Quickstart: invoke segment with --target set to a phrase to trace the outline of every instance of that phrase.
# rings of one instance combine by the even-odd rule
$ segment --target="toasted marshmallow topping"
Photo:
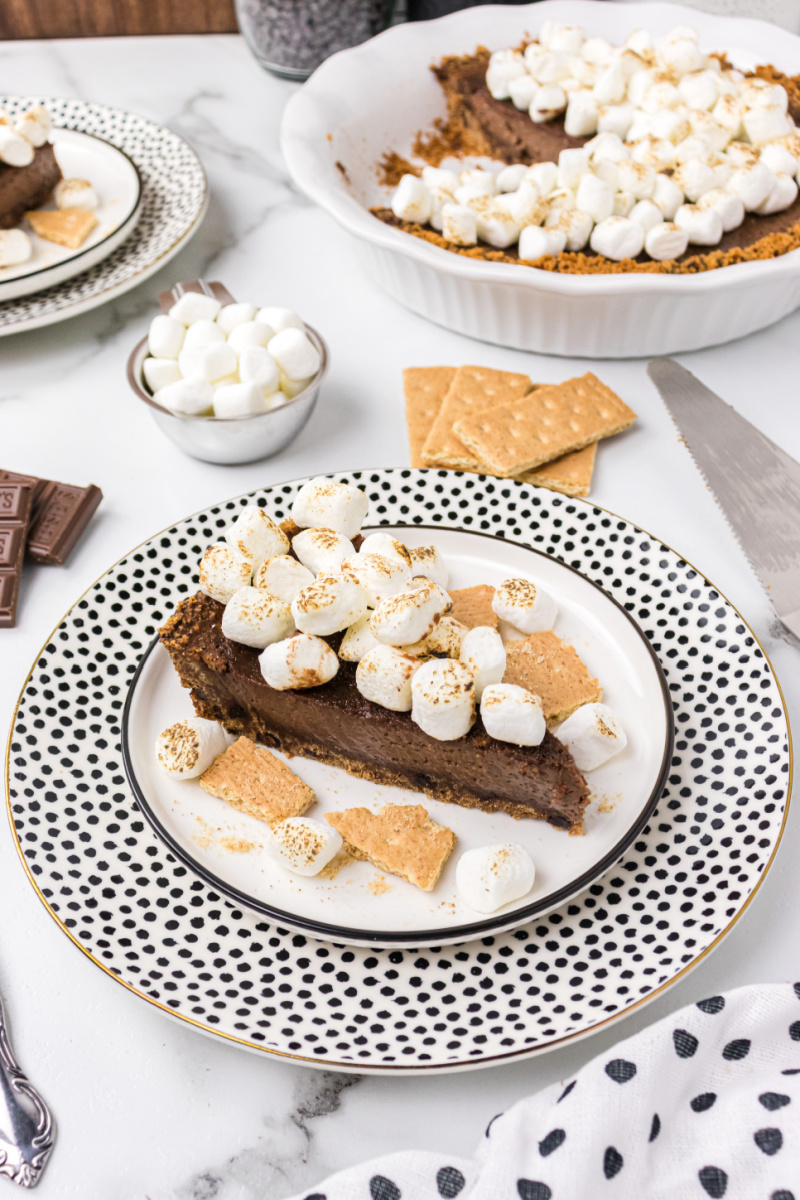
[[[496,589],[491,608],[499,618],[506,621],[519,631],[527,634],[552,629],[557,615],[557,606],[549,594],[528,580],[513,578],[505,581]]]
[[[426,659],[434,657],[459,658],[464,638],[468,630],[466,626],[448,614],[443,614],[428,635],[420,641],[403,647],[404,651],[421,659]]]
[[[216,757],[227,749],[233,739],[216,722],[197,717],[191,717],[167,727],[156,739],[155,749],[158,766],[173,778],[183,780],[198,777],[208,769]]]
[[[292,507],[292,517],[300,528],[320,527],[332,529],[348,538],[354,537],[359,531],[366,518],[369,506],[368,497],[357,488],[322,478],[317,478],[303,485],[298,492]]]
[[[644,247],[645,232],[641,224],[627,217],[611,216],[595,226],[590,239],[591,248],[597,253],[615,261],[636,257]]]
[[[290,604],[302,590],[314,582],[315,575],[294,558],[288,555],[281,554],[264,561],[257,571],[254,581],[255,586]]]
[[[686,233],[690,244],[705,245],[716,245],[722,237],[722,220],[720,214],[714,209],[704,209],[694,204],[684,204],[677,211],[675,215],[675,223]]]
[[[579,770],[584,771],[594,770],[627,746],[627,737],[621,725],[611,709],[602,703],[592,703],[581,706],[556,729],[556,736],[568,747]]]
[[[325,528],[312,528],[304,530],[292,539],[292,548],[299,561],[316,575],[323,571],[325,574],[338,572],[344,560],[355,553],[352,542],[341,534]]]
[[[719,215],[721,219],[723,232],[727,232],[737,227],[743,222],[745,215],[744,205],[738,196],[724,190],[716,188],[703,194],[698,201],[698,207],[702,209],[714,209]]]
[[[388,709],[405,712],[412,708],[411,680],[421,665],[421,660],[394,647],[380,644],[368,651],[360,660],[356,672],[356,685],[361,695],[366,699]]]
[[[378,554],[364,554],[360,553],[348,556],[342,563],[342,572],[353,579],[362,586],[366,595],[368,607],[374,608],[385,599],[406,589],[411,579],[411,570],[407,565],[395,559],[388,558]]]
[[[495,683],[484,688],[480,706],[480,711],[485,730],[491,738],[521,746],[538,746],[544,738],[546,725],[541,698],[524,688],[513,684]]]
[[[683,254],[688,246],[688,233],[674,222],[664,222],[654,225],[647,233],[645,239],[645,247],[650,257],[656,260],[668,260],[676,258]]]
[[[416,547],[409,547],[411,566],[413,576],[424,576],[430,579],[441,587],[446,589],[448,582],[448,573],[445,561],[437,547],[433,545]]]
[[[23,167],[28,165],[34,160],[34,147],[26,138],[6,125],[0,125],[0,163],[15,167]]]
[[[295,690],[320,686],[332,679],[338,671],[339,661],[333,650],[321,638],[305,633],[298,633],[287,639],[270,645],[259,655],[259,664],[263,678],[275,690]]]
[[[226,542],[252,561],[256,571],[266,559],[285,554],[289,549],[289,540],[280,528],[265,510],[256,505],[249,505],[241,510],[225,534]]]
[[[364,539],[358,552],[360,555],[377,554],[385,558],[393,559],[407,566],[411,567],[411,553],[407,546],[387,533],[379,532],[369,535]]]
[[[482,913],[490,913],[527,895],[533,885],[535,877],[535,866],[526,849],[517,843],[511,842],[503,844],[494,844],[467,851],[461,855],[456,867],[456,884],[459,895],[468,907]]]
[[[382,645],[373,635],[370,628],[370,621],[371,613],[368,612],[348,627],[340,644],[338,653],[340,658],[345,661],[358,662],[371,650],[377,646]]]
[[[431,210],[431,204],[429,191],[422,179],[410,174],[405,174],[401,178],[398,186],[392,197],[391,205],[393,213],[398,219],[423,223],[428,220]]]
[[[26,139],[33,147],[38,148],[44,145],[48,139],[52,123],[49,111],[44,105],[39,105],[30,108],[17,120],[14,127],[16,132]]]
[[[207,548],[200,562],[199,569],[199,589],[222,604],[227,604],[235,592],[251,583],[252,562],[233,547],[216,542]]]
[[[328,824],[305,816],[288,817],[273,828],[265,849],[268,857],[285,870],[294,874],[306,877],[318,875],[331,861],[343,846],[343,840],[340,834]]]
[[[740,199],[746,211],[755,211],[766,201],[776,183],[776,177],[766,164],[759,161],[754,161],[735,170],[727,184],[727,190]]]
[[[54,189],[54,198],[59,209],[79,209],[85,211],[94,211],[98,206],[98,197],[90,182],[82,179],[73,178],[61,180]]]
[[[303,632],[324,637],[345,629],[367,612],[367,602],[364,590],[355,580],[342,574],[323,574],[299,593],[292,602],[291,609],[297,628]]]
[[[441,208],[442,232],[445,239],[452,242],[456,245],[465,246],[476,245],[478,238],[477,214],[466,205],[455,203],[445,203]]]
[[[473,672],[475,684],[475,700],[480,703],[484,690],[488,685],[500,683],[505,672],[506,664],[506,651],[502,638],[496,630],[489,626],[475,626],[465,634],[460,649],[460,657],[470,668]]]
[[[164,314],[160,314],[151,321],[148,337],[148,346],[149,354],[155,357],[177,360],[183,345],[186,329],[182,323]]]
[[[32,256],[33,248],[29,237],[22,229],[11,229],[9,230],[0,230],[0,267],[18,265],[29,260]]]
[[[409,645],[425,638],[432,630],[438,618],[450,605],[449,597],[434,582],[429,580],[412,590],[403,591],[381,602],[373,612],[370,624],[373,635],[381,642],[397,646]]]
[[[474,683],[472,671],[465,663],[451,659],[434,659],[424,663],[416,672],[411,681],[412,703],[412,720],[427,734],[437,740],[456,740],[466,735],[475,721],[475,706]]]
[[[247,586],[236,591],[228,602],[223,613],[221,627],[224,636],[235,642],[261,649],[272,643],[288,638],[295,630],[295,623],[288,603],[257,587]]]
[[[169,309],[169,316],[186,326],[202,319],[214,320],[222,307],[220,302],[212,297],[201,293],[187,292]]]

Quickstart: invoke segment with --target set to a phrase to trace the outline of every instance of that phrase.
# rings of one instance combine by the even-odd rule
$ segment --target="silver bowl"
[[[311,383],[299,394],[282,405],[269,411],[242,418],[223,418],[185,415],[174,412],[157,403],[145,384],[142,371],[143,363],[148,354],[147,336],[135,346],[127,362],[127,379],[134,393],[147,405],[154,420],[163,433],[191,457],[209,462],[228,465],[248,463],[274,456],[288,446],[306,425],[315,407],[323,379],[328,369],[329,357],[326,343],[313,328],[306,326],[306,332],[320,353],[322,365]]]

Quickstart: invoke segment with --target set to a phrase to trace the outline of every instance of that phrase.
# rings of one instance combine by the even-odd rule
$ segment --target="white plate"
[[[513,927],[556,908],[614,864],[646,820],[661,790],[672,743],[672,714],[662,670],[639,628],[612,599],[575,571],[524,546],[463,531],[394,527],[389,531],[413,547],[434,539],[447,560],[451,588],[487,583],[497,587],[508,576],[529,577],[553,595],[560,609],[554,631],[573,646],[604,688],[604,699],[619,716],[628,737],[627,749],[587,777],[592,799],[584,821],[585,836],[573,836],[540,820],[517,820],[504,813],[491,814],[425,798],[422,793],[356,779],[343,770],[299,757],[283,760],[316,791],[317,801],[307,815],[324,820],[323,813],[361,805],[377,812],[386,803],[423,804],[433,819],[455,831],[458,842],[434,890],[430,894],[395,876],[382,874],[367,862],[351,862],[332,879],[296,877],[282,870],[263,852],[268,830],[263,823],[206,794],[196,781],[172,781],[155,763],[154,744],[160,731],[194,711],[166,652],[159,644],[151,650],[134,682],[123,722],[123,743],[129,780],[146,815],[172,848],[212,884],[238,901],[303,932],[357,944],[443,944]],[[455,886],[456,861],[465,850],[508,840],[522,844],[533,857],[538,872],[531,894],[487,917],[464,905]]]
[[[33,254],[26,263],[0,269],[0,301],[24,296],[62,282],[100,262],[114,251],[133,231],[141,213],[142,187],[138,170],[128,155],[96,136],[68,129],[53,129],[51,136],[56,158],[64,179],[81,178],[91,183],[98,197],[98,208],[94,211],[98,224],[80,248],[72,250],[38,237],[25,225],[33,246]],[[42,208],[56,209],[52,202]]]

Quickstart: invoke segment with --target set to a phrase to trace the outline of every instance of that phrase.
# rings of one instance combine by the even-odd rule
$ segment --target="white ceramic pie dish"
[[[446,55],[472,52],[479,43],[494,49],[518,43],[526,33],[535,34],[545,18],[584,26],[588,32],[621,43],[632,29],[644,26],[657,38],[681,23],[698,29],[704,50],[723,50],[743,70],[768,61],[788,73],[800,73],[800,38],[759,20],[717,17],[681,6],[661,3],[597,3],[590,0],[543,0],[535,5],[472,7],[437,20],[396,26],[368,42],[329,58],[288,102],[282,125],[282,149],[291,174],[300,187],[354,236],[357,256],[375,282],[405,306],[435,322],[481,340],[533,351],[577,357],[610,358],[670,354],[730,341],[775,322],[800,305],[800,249],[771,260],[739,264],[696,275],[629,275],[569,276],[516,265],[471,260],[385,225],[370,214],[369,206],[387,201],[388,191],[377,182],[376,164],[389,148],[410,155],[414,137],[446,112],[442,91],[428,67]]]

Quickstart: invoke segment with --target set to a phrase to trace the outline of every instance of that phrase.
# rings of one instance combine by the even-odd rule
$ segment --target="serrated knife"
[[[800,639],[800,465],[682,366],[669,359],[661,358],[650,361],[647,371],[683,437],[703,477],[709,485],[783,624]]]

